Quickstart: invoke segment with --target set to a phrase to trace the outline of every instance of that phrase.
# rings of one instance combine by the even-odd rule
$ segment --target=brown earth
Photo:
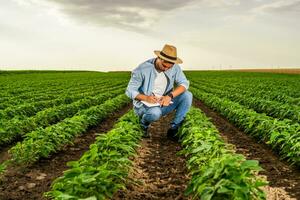
[[[0,182],[0,200],[35,200],[46,199],[42,196],[44,192],[49,191],[51,183],[58,177],[62,175],[67,168],[66,164],[68,161],[77,160],[83,155],[83,153],[89,149],[89,145],[93,143],[98,133],[103,133],[109,131],[115,123],[117,119],[127,112],[133,106],[129,105],[125,106],[119,111],[113,114],[100,123],[97,127],[93,127],[84,134],[76,138],[73,145],[68,145],[61,151],[57,153],[46,159],[41,159],[40,161],[33,165],[24,169],[20,168],[21,169],[10,168]]]
[[[184,191],[189,179],[185,163],[185,158],[181,156],[177,156],[176,154],[181,148],[179,143],[167,139],[166,134],[172,115],[169,115],[162,118],[158,121],[152,124],[151,123],[150,132],[152,135],[150,139],[143,139],[138,150],[138,154],[134,161],[134,166],[129,177],[134,182],[128,183],[127,190],[118,192],[113,199],[120,200],[120,199],[133,200],[149,200],[155,199],[159,200],[166,199],[175,200],[188,199],[190,198],[184,196]]]
[[[194,105],[202,110],[212,121],[219,131],[221,135],[226,142],[234,145],[237,153],[243,154],[247,159],[254,159],[260,161],[260,165],[265,169],[259,174],[266,177],[267,181],[269,181],[269,186],[265,188],[266,193],[267,191],[268,200],[281,200],[296,199],[300,199],[300,170],[295,167],[289,166],[289,164],[279,159],[278,155],[271,150],[270,147],[263,143],[259,143],[254,139],[232,125],[228,120],[221,116],[216,112],[209,108],[201,101],[195,100]]]
[[[0,163],[1,163],[8,159],[9,158],[8,151],[12,146],[5,146],[7,147],[2,147],[4,148],[0,149]]]

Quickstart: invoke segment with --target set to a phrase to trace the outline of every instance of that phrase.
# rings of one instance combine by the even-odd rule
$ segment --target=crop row
[[[230,100],[225,98],[220,98],[212,94],[206,93],[197,89],[191,88],[191,90],[196,98],[202,100],[205,104],[219,112],[229,120],[250,135],[259,139],[272,146],[273,149],[276,149],[283,158],[288,160],[291,164],[295,164],[300,166],[300,126],[298,123],[290,124],[290,120],[280,120],[255,112],[255,111]]]
[[[28,82],[23,80],[18,80],[19,84],[17,85],[16,85],[12,83],[6,85],[9,86],[5,88],[1,88],[2,91],[1,96],[2,97],[0,101],[1,103],[8,99],[13,98],[26,98],[27,95],[35,93],[36,94],[42,94],[44,88],[49,88],[49,92],[51,92],[55,90],[55,89],[58,91],[66,88],[67,87],[66,82],[58,82],[54,84],[53,82],[45,82],[30,84],[33,81]]]
[[[185,194],[189,195],[193,193],[194,197],[198,196],[201,200],[222,199],[242,199],[246,200],[255,199],[265,199],[266,197],[260,187],[267,184],[255,175],[262,169],[256,160],[246,160],[243,155],[234,153],[231,146],[225,144],[221,138],[218,131],[205,115],[199,109],[191,108],[187,115],[179,134],[180,140],[184,148],[180,153],[185,155],[188,158],[187,163],[188,168],[191,173],[191,179]]]
[[[71,168],[64,172],[63,176],[55,180],[52,185],[52,190],[45,195],[49,197],[58,200],[67,199],[80,199],[101,200],[112,197],[115,192],[120,189],[125,189],[125,181],[129,170],[132,165],[132,161],[128,158],[136,153],[135,149],[138,145],[142,132],[138,121],[138,117],[131,111],[122,117],[112,130],[106,134],[102,134],[98,136],[95,143],[90,146],[90,150],[85,153],[78,161],[69,162],[68,165]]]
[[[61,149],[64,145],[72,143],[73,139],[78,135],[82,133],[92,126],[96,125],[110,114],[120,108],[125,104],[129,102],[128,98],[123,94],[118,96],[103,103],[103,104],[91,107],[85,110],[82,110],[75,115],[71,118],[66,118],[61,122],[43,129],[41,128],[26,135],[25,139],[9,150],[10,157],[13,163],[22,164],[29,164],[33,163],[39,159],[43,157],[48,157],[52,153],[57,151]]]
[[[51,100],[65,96],[70,95],[77,94],[81,92],[87,92],[97,90],[97,88],[100,88],[104,86],[99,86],[95,87],[81,87],[75,88],[71,91],[66,90],[68,89],[62,90],[64,89],[54,91],[48,90],[51,88],[47,88],[46,87],[44,91],[32,91],[26,95],[26,98],[23,98],[17,95],[10,97],[1,98],[0,109],[5,109],[9,107],[27,103],[30,103],[42,101]],[[24,96],[25,94],[19,94]]]
[[[42,110],[50,107],[57,106],[63,104],[69,104],[75,101],[86,97],[87,96],[93,96],[100,93],[105,92],[107,91],[107,87],[102,87],[101,89],[82,92],[83,91],[73,94],[74,95],[69,94],[68,96],[64,96],[59,98],[49,100],[32,102],[33,103],[27,103],[18,105],[14,105],[3,110],[0,110],[0,117],[1,121],[8,120],[14,117],[17,117],[18,119],[32,116],[36,114],[38,112]],[[116,87],[112,85],[111,89],[117,89],[121,87],[117,85]]]
[[[62,82],[54,84],[52,83],[44,84],[46,83],[40,84],[27,86],[25,82],[23,81],[19,81],[23,84],[21,86],[17,86],[13,87],[13,85],[9,90],[9,91],[2,93],[2,97],[0,101],[0,103],[3,103],[7,101],[22,99],[29,99],[34,96],[38,96],[43,95],[46,90],[47,94],[55,94],[59,93],[64,90],[68,90],[68,88],[72,88],[72,85]]]
[[[269,91],[280,96],[282,94],[287,97],[295,98],[295,99],[300,97],[300,93],[298,85],[299,79],[299,75],[298,77],[294,76],[290,76],[284,77],[281,75],[278,76],[270,74],[264,77],[260,74],[242,73],[237,74],[235,73],[231,73],[227,72],[228,77],[220,76],[216,73],[210,77],[208,76],[198,77],[193,76],[193,80],[200,80],[203,82],[208,82],[209,84],[224,85],[236,88],[244,88],[246,89],[251,88],[257,91],[263,91],[267,92]]]
[[[298,98],[291,97],[278,90],[273,90],[270,88],[267,89],[263,87],[257,87],[258,81],[257,83],[254,79],[253,81],[248,83],[248,84],[237,82],[233,82],[235,83],[229,82],[229,83],[222,81],[221,83],[221,80],[214,82],[212,80],[208,80],[204,82],[196,79],[194,83],[198,85],[198,84],[213,88],[222,89],[226,88],[226,90],[233,92],[237,92],[241,94],[245,94],[251,96],[259,97],[266,100],[277,101],[286,104],[292,104],[290,105],[296,104],[299,100],[296,99]],[[260,84],[268,84],[263,81],[264,82]]]
[[[54,94],[58,92],[72,90],[78,90],[92,87],[95,85],[101,85],[103,81],[108,83],[109,79],[98,79],[91,80],[84,78],[80,78],[80,81],[73,81],[77,79],[72,79],[72,77],[66,76],[62,79],[58,79],[58,77],[54,77],[54,79],[50,79],[37,76],[35,77],[30,76],[25,79],[19,78],[15,81],[10,77],[7,81],[6,87],[0,89],[2,91],[1,95],[2,97],[0,101],[2,103],[2,99],[16,98],[20,98],[24,99],[31,95],[36,96],[42,95],[44,91]]]
[[[288,104],[284,104],[274,101],[273,101],[262,99],[258,97],[253,97],[253,95],[250,95],[242,94],[238,91],[231,91],[224,88],[216,89],[213,88],[209,86],[194,85],[194,87],[200,90],[202,90],[208,93],[211,93],[217,96],[222,97],[226,97],[231,100],[253,109],[258,112],[262,113],[266,113],[266,114],[275,118],[283,119],[287,118],[293,120],[293,122],[300,122],[300,107],[298,106]]]
[[[276,101],[279,103],[292,105],[296,105],[300,106],[300,99],[298,98],[291,97],[283,93],[282,91],[278,90],[270,90],[261,87],[259,88],[256,86],[258,83],[254,81],[253,82],[246,85],[244,82],[244,84],[234,83],[231,80],[229,83],[219,80],[219,82],[217,81],[208,80],[202,81],[196,79],[196,80],[191,83],[195,86],[200,86],[202,85],[208,87],[222,90],[226,89],[226,91],[233,93],[238,93],[242,95],[245,95],[253,97],[260,98],[265,100]],[[263,83],[266,84],[268,83]]]
[[[46,127],[50,125],[58,122],[77,113],[79,111],[87,108],[91,106],[100,104],[109,98],[113,97],[123,92],[125,90],[121,88],[113,91],[100,94],[94,97],[87,97],[71,104],[67,104],[49,108],[39,112],[34,116],[27,118],[23,120],[15,119],[9,121],[4,128],[0,129],[0,145],[8,144],[14,141],[18,138],[23,136],[27,133],[41,127]]]
[[[0,103],[0,109],[6,109],[9,107],[24,104],[36,103],[42,101],[53,100],[59,98],[70,96],[81,93],[85,92],[89,92],[96,91],[100,89],[107,88],[107,84],[111,86],[109,81],[103,81],[103,85],[102,83],[98,85],[87,87],[89,86],[84,86],[73,88],[69,91],[68,89],[61,90],[61,91],[53,89],[53,91],[52,91],[48,88],[44,88],[44,90],[39,92],[33,91],[29,93],[25,94],[22,94],[22,97],[15,95],[17,96],[11,97],[7,97],[6,100],[2,99],[2,103]],[[116,86],[117,85],[124,85],[124,83],[122,82],[118,82],[113,84]]]

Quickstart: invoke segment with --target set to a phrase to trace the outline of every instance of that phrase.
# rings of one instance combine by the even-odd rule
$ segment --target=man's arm
[[[187,90],[186,89],[184,86],[180,85],[175,89],[175,90],[171,92],[171,93],[174,99],[177,95],[178,96]],[[166,95],[168,96],[165,96],[161,97],[160,102],[159,102],[161,106],[169,106],[169,105],[171,101],[172,100],[170,96]]]
[[[135,98],[136,100],[145,101],[151,103],[156,103],[158,102],[158,98],[153,95],[151,96],[144,95],[142,94],[138,94]]]
[[[175,82],[178,86],[176,87],[174,91],[171,92],[171,93],[174,99],[177,95],[178,96],[187,90],[189,86],[189,82],[186,78],[186,77],[180,67],[178,65],[177,71],[175,77]],[[163,106],[168,106],[170,104],[171,98],[170,96],[163,96],[160,101],[160,104]]]
[[[175,98],[175,97],[180,95],[181,94],[186,91],[186,89],[183,85],[179,85],[179,86],[175,88],[175,90],[170,93],[174,96],[172,97]]]
[[[185,75],[179,66],[177,68],[177,72],[175,76],[175,83],[179,86],[184,86],[187,91],[189,87],[189,82],[186,77]]]
[[[137,98],[135,97],[139,94],[139,90],[138,92],[140,86],[141,86],[143,79],[142,81],[142,77],[139,71],[140,70],[134,69],[136,70],[133,70],[131,74],[131,78],[129,82],[127,87],[126,92],[125,92],[128,97],[133,100],[133,99]]]
[[[143,81],[142,76],[139,70],[135,69],[135,71],[134,69],[131,75],[131,78],[128,84],[126,91],[126,95],[133,100],[133,99],[137,100],[144,101],[151,103],[155,103],[159,101],[158,100],[155,96],[149,96],[142,94],[139,93],[139,88],[142,84]]]

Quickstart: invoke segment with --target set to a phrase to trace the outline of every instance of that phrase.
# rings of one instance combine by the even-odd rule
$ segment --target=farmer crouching
[[[161,51],[154,51],[157,57],[148,60],[141,64],[135,69],[132,72],[131,77],[126,90],[126,95],[133,100],[134,110],[136,114],[140,117],[141,125],[144,131],[143,137],[150,138],[150,134],[148,128],[151,123],[160,119],[160,117],[166,115],[176,109],[176,113],[174,118],[171,122],[170,127],[167,133],[167,137],[176,140],[176,134],[182,123],[192,103],[192,94],[188,90],[189,82],[178,64],[182,63],[181,59],[177,57],[177,52],[176,47],[166,44]],[[173,87],[175,83],[176,87]]]

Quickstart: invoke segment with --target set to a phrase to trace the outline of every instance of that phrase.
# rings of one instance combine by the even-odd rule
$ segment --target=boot
[[[145,138],[150,138],[151,136],[150,132],[149,132],[148,128],[143,128],[143,133],[142,137]]]
[[[167,133],[167,137],[172,140],[174,141],[178,141],[179,139],[180,138],[176,135],[178,132],[178,131],[183,123],[184,120],[183,120],[178,124],[171,123],[173,124],[171,124],[171,128],[168,129]]]
[[[178,128],[172,128],[168,129],[167,133],[167,137],[172,140],[174,141],[178,141],[178,139],[179,139],[176,135],[178,131]]]

